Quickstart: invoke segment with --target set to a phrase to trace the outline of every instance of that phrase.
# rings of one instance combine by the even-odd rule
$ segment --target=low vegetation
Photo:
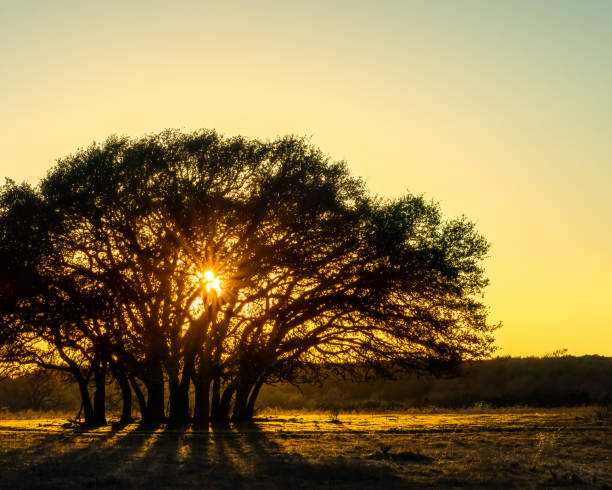
[[[489,409],[486,413],[406,414],[337,414],[334,420],[328,414],[295,412],[264,413],[251,424],[198,430],[167,425],[153,432],[133,424],[116,431],[109,427],[87,430],[63,427],[58,419],[0,421],[0,459],[5,463],[0,488],[102,488],[215,488],[224,489],[247,488],[271,489],[278,488],[363,489],[386,488],[544,488],[559,487],[609,489],[612,484],[612,431],[609,419],[601,419],[601,412],[593,408],[531,410]]]
[[[559,356],[539,358],[518,358],[502,357],[465,365],[461,369],[459,376],[448,378],[406,376],[396,380],[374,380],[362,383],[344,381],[330,375],[319,387],[306,384],[295,386],[283,383],[262,388],[256,408],[256,416],[263,410],[277,409],[281,411],[322,411],[330,414],[351,412],[414,411],[432,412],[462,409],[476,411],[497,407],[514,407],[518,406],[549,407],[593,405],[606,406],[612,401],[612,358],[597,356]],[[43,371],[0,381],[0,411],[5,417],[21,417],[27,413],[43,415],[47,412],[62,413],[73,420],[79,411],[81,401],[78,390],[71,380],[55,373]],[[120,387],[112,382],[106,389],[107,407],[111,417],[119,417],[122,408]]]
[[[612,358],[600,356],[563,356],[517,358],[501,357],[462,365],[457,376],[440,378],[432,376],[404,376],[396,380],[374,380],[364,383],[347,382],[331,376],[320,386],[279,384],[263,388],[260,395],[259,406],[286,409],[329,410],[337,408],[346,411],[378,411],[422,409],[454,409],[478,407],[513,407],[517,406],[550,407],[593,405],[606,405],[612,403]]]

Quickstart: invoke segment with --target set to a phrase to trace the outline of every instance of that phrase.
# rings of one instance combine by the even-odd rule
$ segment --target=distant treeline
[[[502,357],[463,365],[458,377],[441,379],[430,376],[417,377],[408,376],[398,380],[381,380],[359,383],[340,380],[330,376],[321,386],[280,384],[264,387],[258,401],[258,408],[329,410],[376,410],[436,407],[447,408],[460,408],[483,404],[495,407],[523,405],[543,407],[607,404],[612,403],[612,358],[599,356],[561,356],[540,358],[518,358]],[[7,411],[35,410],[78,411],[80,400],[77,385],[55,373],[42,372],[0,381],[0,410]],[[110,384],[107,405],[109,412],[119,411],[121,403],[118,387]]]
[[[463,365],[457,377],[440,379],[432,376],[407,376],[398,380],[378,380],[365,383],[355,383],[330,378],[320,386],[304,385],[297,387],[286,385],[267,386],[261,391],[259,407],[275,407],[289,409],[390,409],[436,407],[449,408],[461,408],[484,404],[494,407],[524,405],[541,407],[572,406],[595,404],[608,404],[612,402],[612,358],[599,356],[556,356],[540,358],[536,357],[521,358],[501,357]]]

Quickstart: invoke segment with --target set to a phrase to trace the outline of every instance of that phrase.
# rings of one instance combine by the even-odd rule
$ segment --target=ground
[[[518,409],[477,413],[330,414],[326,413],[270,413],[261,415],[253,424],[216,428],[206,431],[175,427],[145,429],[133,424],[119,430],[108,427],[92,430],[63,426],[60,419],[0,419],[0,489],[134,488],[269,489],[343,488],[347,489],[444,488],[545,488],[562,487],[612,489],[612,430],[609,413],[598,409],[530,410]]]

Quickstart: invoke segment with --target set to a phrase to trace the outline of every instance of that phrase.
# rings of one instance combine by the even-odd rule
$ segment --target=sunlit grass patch
[[[337,413],[340,423],[331,422],[329,412],[300,412],[266,413],[250,424],[200,430],[189,427],[162,426],[153,431],[134,424],[117,431],[110,426],[92,430],[62,427],[61,420],[0,420],[0,457],[6,468],[0,488],[78,488],[90,486],[97,488],[165,488],[188,487],[223,488],[357,488],[449,487],[520,488],[575,486],[581,488],[604,488],[612,483],[610,460],[612,452],[612,428],[600,422],[596,411],[587,409],[537,411],[492,411],[488,413]]]

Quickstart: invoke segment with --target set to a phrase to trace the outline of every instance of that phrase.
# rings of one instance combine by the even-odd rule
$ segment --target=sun
[[[207,292],[214,290],[216,291],[217,295],[221,295],[221,282],[219,278],[215,276],[213,270],[207,270],[203,275],[203,279],[205,283],[205,287]],[[202,278],[202,275],[198,273],[198,277]]]

